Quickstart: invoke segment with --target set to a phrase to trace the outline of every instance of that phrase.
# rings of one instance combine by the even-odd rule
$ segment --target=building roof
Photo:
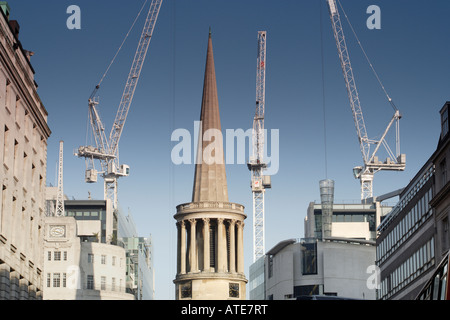
[[[275,255],[287,246],[291,244],[293,244],[297,242],[297,240],[295,239],[287,239],[289,240],[284,240],[280,242],[267,252],[266,255]]]
[[[228,202],[228,196],[222,137],[217,88],[211,32],[209,34],[204,81],[200,121],[201,121],[201,127],[198,148],[193,190],[192,202],[217,201],[224,202]]]

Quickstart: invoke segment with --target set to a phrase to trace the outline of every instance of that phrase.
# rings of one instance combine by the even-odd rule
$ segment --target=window
[[[51,261],[51,257],[52,255],[51,251],[48,251],[48,261]]]
[[[442,252],[448,251],[447,250],[449,246],[449,222],[448,217],[445,217],[442,221],[442,233],[441,237],[442,247]]]
[[[63,260],[66,261],[67,261],[67,251],[64,251],[63,254]]]
[[[303,243],[301,248],[302,254],[302,274],[305,275],[313,274],[317,274],[317,249],[315,241],[314,243]]]
[[[54,254],[54,261],[61,261],[61,252],[59,251],[55,251]]]
[[[320,289],[319,291],[320,285],[316,284],[317,285],[308,285],[298,286],[294,286],[294,297],[309,295],[316,295],[320,294]]]
[[[87,289],[92,290],[94,289],[94,276],[92,275],[87,275]]]
[[[273,275],[273,255],[269,255],[268,260],[268,276],[270,279]]]
[[[51,287],[51,273],[47,273],[47,286],[48,288]]]
[[[94,263],[94,255],[89,253],[88,256],[88,263]]]
[[[106,264],[106,255],[101,255],[101,264]]]
[[[111,290],[114,291],[115,291],[116,287],[116,278],[113,277],[112,280],[112,285]]]
[[[63,287],[65,288],[67,284],[67,274],[65,273],[61,274],[63,275],[62,282],[62,287]]]
[[[112,259],[112,265],[115,266],[116,264],[116,256],[113,256]]]
[[[447,108],[442,112],[441,119],[442,137],[443,138],[448,132],[449,127],[448,122],[448,110]]]
[[[54,273],[53,276],[53,286],[54,288],[59,287],[60,287],[61,281],[61,274],[59,273]]]
[[[103,276],[101,278],[101,290],[106,290],[106,278],[107,277]]]

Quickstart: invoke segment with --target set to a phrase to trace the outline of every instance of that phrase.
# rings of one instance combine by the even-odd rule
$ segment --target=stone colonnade
[[[178,238],[177,271],[178,275],[190,273],[210,272],[223,273],[233,273],[244,274],[243,234],[244,222],[239,219],[215,217],[215,218],[204,217],[202,218],[189,218],[177,221]]]

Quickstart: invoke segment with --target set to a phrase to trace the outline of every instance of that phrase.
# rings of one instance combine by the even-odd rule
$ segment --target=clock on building
[[[65,236],[65,226],[51,226],[50,229],[50,235],[51,237],[60,238]]]

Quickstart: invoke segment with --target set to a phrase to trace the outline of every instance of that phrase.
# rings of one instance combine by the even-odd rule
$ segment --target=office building
[[[118,222],[117,215],[112,209],[112,204],[110,200],[64,200],[65,217],[46,216],[45,220],[44,239],[44,277],[43,300],[134,300],[135,298],[127,284],[127,265],[126,250],[120,244],[117,238],[117,228]],[[47,205],[48,213],[52,212],[51,205]],[[50,198],[48,203],[53,204],[54,200]],[[47,191],[49,196],[55,192]]]
[[[448,186],[446,158],[448,154],[448,107],[450,103],[446,102],[440,112],[441,118],[441,132],[436,150],[417,173],[401,194],[398,203],[381,223],[378,228],[377,249],[377,263],[381,271],[381,281],[378,299],[408,300],[415,299],[426,282],[447,251],[450,240],[448,230]]]
[[[376,287],[368,283],[375,260],[375,245],[373,241],[346,239],[321,241],[314,239],[290,239],[282,241],[268,251],[265,257],[265,300],[288,300],[298,298],[302,296],[321,295],[352,299],[376,300]]]

